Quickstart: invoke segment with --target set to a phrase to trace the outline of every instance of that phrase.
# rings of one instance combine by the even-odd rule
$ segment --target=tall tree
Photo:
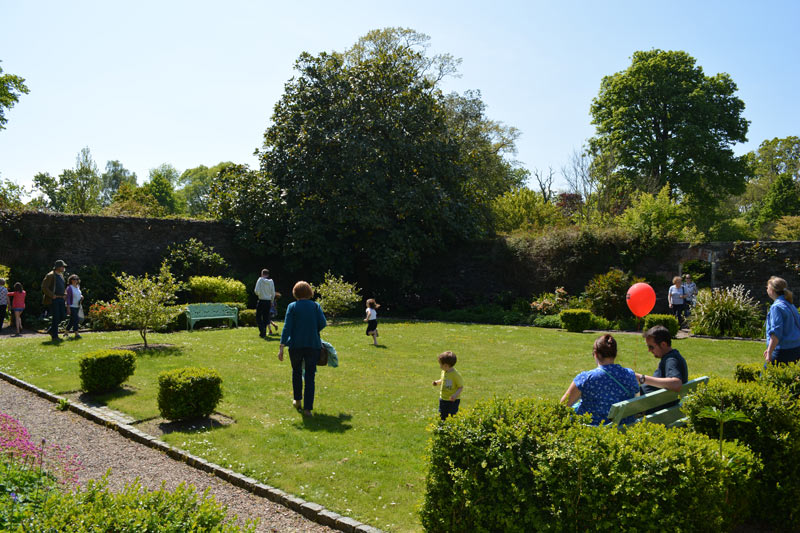
[[[7,121],[5,114],[5,109],[11,109],[19,100],[20,94],[28,94],[29,90],[25,83],[25,79],[19,76],[11,74],[3,74],[3,70],[0,66],[0,130],[5,129],[5,125]]]
[[[756,150],[747,154],[748,161],[750,168],[750,174],[744,194],[737,198],[736,202],[741,212],[749,213],[751,217],[758,218],[758,210],[773,183],[782,175],[787,175],[791,180],[800,185],[800,137],[794,136],[783,138],[775,138],[763,141]]]
[[[149,181],[141,187],[145,193],[153,197],[159,205],[163,207],[167,214],[175,214],[181,211],[179,201],[175,193],[175,185],[178,181],[180,176],[179,172],[170,164],[164,163],[158,167],[151,169],[149,173]]]
[[[603,78],[598,96],[592,101],[591,112],[598,134],[590,141],[592,149],[599,153],[612,154],[615,165],[610,175],[630,192],[637,190],[655,193],[669,183],[671,195],[685,198],[697,205],[712,205],[727,194],[740,194],[744,189],[747,168],[744,158],[735,156],[731,147],[735,142],[745,142],[749,123],[743,117],[744,104],[735,94],[738,88],[727,73],[707,77],[689,54],[682,51],[655,50],[634,52],[630,68]]]
[[[210,168],[203,165],[184,171],[179,178],[178,182],[181,187],[177,192],[187,207],[187,213],[191,216],[207,216],[209,209],[209,193],[212,182],[219,176],[220,171],[233,165],[231,162],[222,162]]]
[[[100,198],[102,183],[97,167],[91,155],[90,148],[86,147],[81,150],[76,158],[76,165],[74,169],[66,169],[55,179],[47,173],[39,173],[34,176],[34,188],[38,190],[44,194],[43,202],[45,206],[57,211],[71,213],[93,213],[98,211],[100,207]]]
[[[297,75],[286,84],[284,95],[276,105],[272,125],[266,131],[260,156],[262,169],[281,192],[285,208],[287,255],[303,259],[304,263],[349,275],[355,270],[361,280],[365,274],[408,280],[423,254],[432,252],[449,240],[476,236],[487,229],[480,225],[483,207],[473,195],[476,175],[464,166],[462,145],[448,130],[449,112],[436,82],[455,68],[450,56],[426,56],[427,36],[406,29],[390,28],[371,32],[345,53],[302,54],[296,64]]]
[[[135,187],[137,186],[137,177],[135,173],[128,170],[117,160],[106,162],[106,171],[101,175],[102,186],[101,197],[100,201],[103,206],[107,206],[111,204],[115,195],[123,184],[126,184]]]

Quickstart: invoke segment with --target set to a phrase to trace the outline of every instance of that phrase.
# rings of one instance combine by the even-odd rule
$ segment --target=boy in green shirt
[[[432,382],[433,386],[440,386],[440,390],[439,411],[441,420],[445,420],[449,415],[454,415],[458,412],[460,401],[459,397],[463,389],[463,379],[459,373],[453,368],[457,361],[456,355],[450,351],[445,351],[438,355],[438,361],[442,371],[440,379]]]

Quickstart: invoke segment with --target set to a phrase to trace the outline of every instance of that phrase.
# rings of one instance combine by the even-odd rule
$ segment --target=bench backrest
[[[219,303],[203,303],[201,304],[189,304],[187,307],[187,315],[192,318],[211,317],[215,317],[238,316],[238,308]]]
[[[680,394],[666,389],[660,390],[612,405],[608,417],[610,425],[618,425],[624,419],[669,404],[694,391],[700,384],[707,383],[708,377],[704,376],[689,381],[682,386]],[[683,418],[683,414],[677,405],[669,408],[660,410],[646,417],[648,421],[667,425],[671,425]]]

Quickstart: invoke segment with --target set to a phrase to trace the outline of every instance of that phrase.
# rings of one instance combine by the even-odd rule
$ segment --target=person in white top
[[[255,284],[254,292],[258,298],[256,313],[256,319],[259,330],[259,336],[266,339],[267,329],[269,329],[269,334],[272,335],[272,328],[269,315],[275,294],[274,282],[269,278],[269,270],[265,268],[261,271],[261,275]]]
[[[683,286],[685,290],[686,297],[685,301],[686,305],[685,316],[691,316],[691,308],[694,306],[698,292],[697,284],[693,282],[691,274],[687,273],[683,275],[684,281]]]
[[[381,306],[376,303],[375,299],[368,299],[366,303],[366,315],[364,321],[368,323],[366,331],[366,336],[372,336],[374,346],[378,346],[377,339],[378,335],[377,324],[377,309]]]
[[[70,320],[64,337],[68,337],[71,329],[74,333],[74,338],[77,339],[81,338],[78,332],[79,327],[80,311],[83,298],[80,286],[80,278],[75,274],[71,274],[68,279],[68,285],[66,291],[66,310]]]

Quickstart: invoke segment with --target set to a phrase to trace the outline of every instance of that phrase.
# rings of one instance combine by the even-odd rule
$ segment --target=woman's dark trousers
[[[313,408],[315,389],[315,378],[316,368],[320,355],[320,349],[310,348],[289,348],[289,355],[292,368],[292,374],[293,396],[294,400],[303,400],[303,409],[311,411]],[[305,389],[303,392],[303,368],[305,368]]]

